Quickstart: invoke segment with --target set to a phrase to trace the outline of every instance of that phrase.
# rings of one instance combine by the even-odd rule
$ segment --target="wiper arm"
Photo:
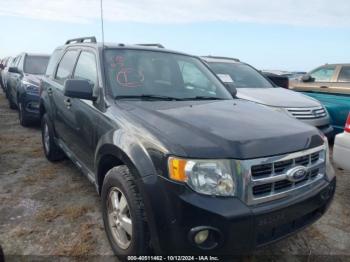
[[[162,100],[173,101],[177,101],[182,100],[182,99],[174,97],[158,95],[151,95],[144,94],[140,95],[120,95],[115,97],[115,99],[119,100],[120,99],[134,99],[151,100]]]
[[[196,96],[194,97],[185,98],[182,100],[224,100],[226,99],[216,97],[206,96]]]

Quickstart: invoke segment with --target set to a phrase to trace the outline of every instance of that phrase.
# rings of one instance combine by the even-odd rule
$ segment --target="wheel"
[[[18,106],[19,120],[21,125],[25,127],[26,127],[32,124],[33,122],[29,119],[25,115],[23,111],[23,106],[21,102],[18,102]]]
[[[13,100],[13,99],[12,95],[8,92],[8,98],[9,108],[12,109],[17,109],[17,107]]]
[[[127,166],[123,165],[111,169],[107,174],[104,180],[102,188],[102,209],[104,224],[107,236],[114,252],[122,260],[131,255],[144,255],[150,252],[148,227],[146,221],[144,207],[142,199],[135,183],[134,179]]]
[[[42,119],[41,126],[42,137],[42,141],[44,152],[46,157],[49,161],[54,162],[64,159],[65,155],[60,147],[55,142],[53,129],[51,123],[47,114],[45,114]]]

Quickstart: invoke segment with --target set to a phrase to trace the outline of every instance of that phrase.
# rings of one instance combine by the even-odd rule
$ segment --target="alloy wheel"
[[[132,221],[129,206],[126,198],[119,188],[113,187],[110,191],[108,197],[108,201],[107,205],[108,211],[108,222],[110,230],[115,241],[121,249],[126,249],[130,246],[132,238]]]

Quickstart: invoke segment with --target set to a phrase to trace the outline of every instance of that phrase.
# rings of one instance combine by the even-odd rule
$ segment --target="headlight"
[[[329,181],[331,181],[335,176],[335,171],[332,164],[330,160],[330,153],[328,141],[327,137],[324,136],[324,138],[326,146],[326,174]]]
[[[39,86],[36,85],[30,82],[24,81],[22,81],[22,84],[24,88],[27,93],[32,93],[36,94],[39,93]]]
[[[232,175],[231,161],[227,160],[201,160],[183,159],[172,157],[168,159],[169,175],[172,180],[185,183],[196,192],[207,195],[224,196],[234,196],[236,185]]]

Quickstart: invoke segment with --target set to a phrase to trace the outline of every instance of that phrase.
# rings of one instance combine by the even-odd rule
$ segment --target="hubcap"
[[[131,243],[132,235],[132,221],[128,204],[126,198],[122,192],[117,187],[113,187],[109,193],[107,206],[108,210],[108,221],[109,227],[112,233],[112,235],[115,241],[121,249],[127,249]]]
[[[44,132],[44,144],[46,152],[49,153],[50,147],[50,146],[49,139],[50,141],[49,132],[48,125],[46,124],[45,123]]]

